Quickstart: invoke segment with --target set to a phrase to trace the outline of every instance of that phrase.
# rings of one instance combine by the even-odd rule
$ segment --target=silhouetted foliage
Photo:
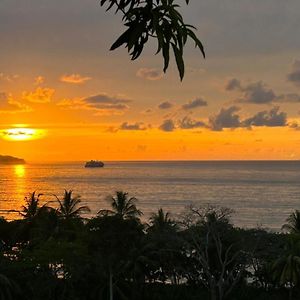
[[[82,218],[81,213],[89,211],[87,207],[81,208],[79,199],[66,191],[63,199],[59,201],[59,208],[49,206],[52,202],[40,206],[39,197],[34,193],[25,199],[25,204],[22,210],[22,219],[9,222],[0,218],[0,299],[11,300],[62,300],[127,299],[138,300],[142,299],[183,300],[203,299],[220,300],[224,299],[237,300],[300,299],[300,236],[296,230],[286,234],[270,232],[260,228],[254,229],[245,229],[234,227],[230,220],[231,210],[226,208],[209,206],[187,208],[178,221],[171,217],[170,213],[161,209],[151,214],[147,225],[140,220],[142,213],[136,206],[137,199],[121,191],[108,198],[112,209],[101,211],[96,217]]]
[[[300,232],[300,211],[298,210],[296,210],[286,219],[287,223],[282,226],[282,229],[287,231],[291,233],[294,233],[299,234]]]
[[[80,196],[73,197],[72,195],[72,191],[71,190],[69,191],[65,190],[63,199],[61,200],[56,196],[55,196],[59,205],[58,212],[59,217],[60,217],[67,220],[70,219],[75,218],[79,218],[82,213],[86,213],[90,212],[90,210],[88,206],[79,206],[80,202],[81,204]]]
[[[116,196],[111,196],[107,197],[107,201],[108,201],[112,209],[102,210],[101,210],[97,213],[100,215],[114,215],[119,217],[122,219],[137,219],[142,215],[141,211],[137,209],[136,205],[137,199],[134,197],[129,197],[128,194],[121,191],[117,191],[115,195]]]
[[[170,58],[170,49],[172,49],[174,54],[175,59],[181,80],[183,79],[185,70],[184,65],[183,53],[184,47],[188,39],[191,39],[200,50],[205,58],[204,48],[201,42],[197,37],[195,33],[196,27],[185,23],[182,16],[179,11],[180,6],[177,1],[173,0],[100,0],[101,6],[107,5],[107,10],[114,9],[116,13],[121,13],[123,22],[126,29],[112,45],[110,50],[114,50],[123,45],[127,48],[132,60],[137,59],[141,54],[149,38],[156,38],[158,45],[157,54],[161,52],[164,60],[164,73],[168,69]],[[186,4],[189,4],[189,0],[185,0]]]

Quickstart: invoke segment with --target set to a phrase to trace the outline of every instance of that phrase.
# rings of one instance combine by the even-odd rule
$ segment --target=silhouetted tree
[[[163,232],[161,231],[176,229],[177,225],[175,221],[171,219],[169,211],[165,213],[161,207],[157,212],[158,213],[152,213],[149,220],[150,225],[148,230],[153,231],[158,231]]]
[[[58,211],[58,215],[62,218],[67,220],[75,218],[80,218],[81,214],[90,212],[90,210],[88,206],[79,206],[81,202],[80,196],[73,197],[72,194],[72,190],[69,191],[65,190],[63,199],[61,200],[56,196],[55,196],[59,205]]]
[[[97,213],[100,215],[110,215],[119,217],[123,219],[132,219],[137,218],[137,219],[142,215],[141,211],[137,209],[136,205],[137,199],[134,197],[129,197],[127,192],[117,191],[115,195],[116,196],[110,196],[106,199],[110,204],[112,209],[110,210],[101,210]]]
[[[228,296],[241,279],[246,269],[246,262],[241,248],[237,245],[239,241],[232,234],[234,231],[229,219],[229,212],[227,209],[210,206],[200,210],[193,209],[192,213],[198,215],[199,219],[194,226],[190,227],[188,232],[191,243],[190,255],[197,261],[200,268],[199,277],[200,282],[206,286],[210,293],[211,300],[222,300],[228,297]]]
[[[39,205],[39,201],[41,194],[36,195],[36,194],[35,190],[33,193],[31,193],[29,197],[25,197],[25,201],[26,203],[22,208],[20,215],[22,215],[24,219],[29,220],[31,220],[37,216],[41,210],[41,208]]]
[[[299,234],[300,232],[300,212],[299,210],[295,210],[286,220],[287,223],[282,226],[282,229],[287,231],[291,233]]]
[[[300,282],[300,240],[299,236],[291,235],[287,242],[284,254],[279,257],[275,262],[272,269],[273,273],[273,278],[277,280],[280,285],[287,285],[289,288],[289,299],[292,299],[292,291],[295,286],[299,286]]]

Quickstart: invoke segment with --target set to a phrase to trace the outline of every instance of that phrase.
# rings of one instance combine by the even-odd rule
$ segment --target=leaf
[[[174,53],[176,62],[180,77],[180,78],[182,82],[182,78],[183,80],[185,70],[183,58],[183,52],[179,49],[178,49],[174,43],[171,43],[173,48]]]
[[[114,50],[121,46],[121,45],[126,44],[128,43],[131,30],[133,29],[130,28],[124,32],[113,44],[110,49],[110,50]]]
[[[169,54],[169,43],[164,43],[163,46],[163,53],[164,63],[164,67],[163,71],[166,72],[167,68],[168,69],[170,57]]]

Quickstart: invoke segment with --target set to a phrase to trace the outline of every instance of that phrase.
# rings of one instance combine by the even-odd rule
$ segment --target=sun
[[[22,141],[33,140],[41,137],[43,134],[42,130],[27,128],[10,128],[12,129],[7,129],[2,131],[2,135],[4,139],[11,141]]]

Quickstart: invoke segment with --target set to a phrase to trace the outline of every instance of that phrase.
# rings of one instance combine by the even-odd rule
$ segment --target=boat
[[[96,160],[92,160],[87,162],[86,161],[85,168],[99,168],[104,167],[104,163],[100,161]]]

